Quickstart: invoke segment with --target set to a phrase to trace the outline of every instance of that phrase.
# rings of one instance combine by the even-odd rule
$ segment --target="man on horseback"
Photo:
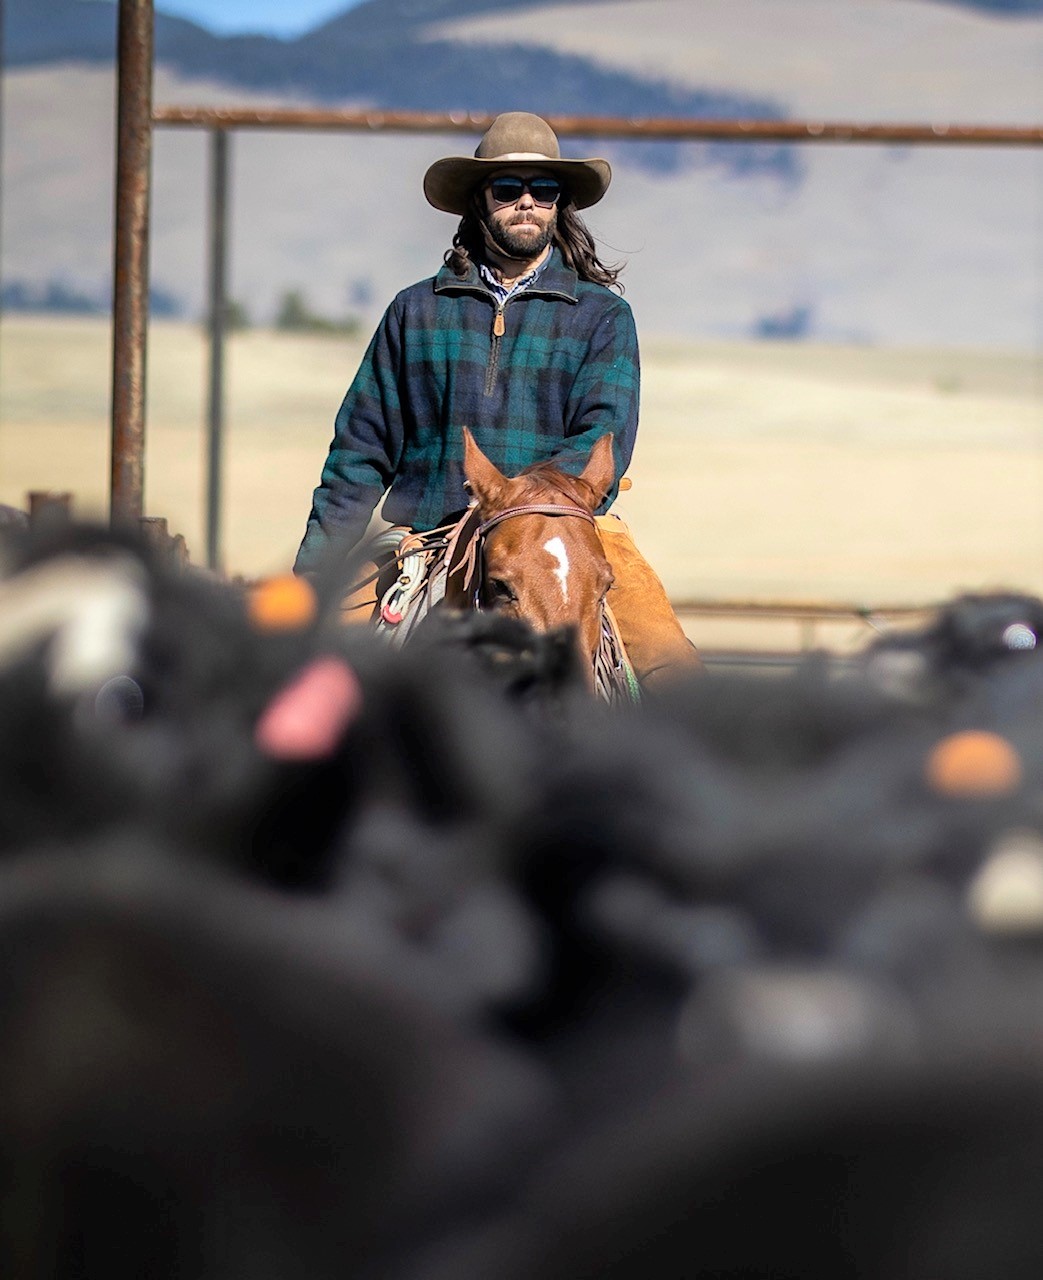
[[[578,211],[601,200],[612,178],[605,159],[563,160],[552,128],[537,115],[513,111],[496,117],[472,157],[447,157],[430,166],[423,183],[429,204],[462,218],[440,273],[401,292],[385,313],[336,418],[335,433],[295,565],[296,573],[313,573],[333,550],[343,555],[362,537],[378,499],[387,494],[381,513],[387,521],[421,531],[444,525],[469,505],[463,468],[465,425],[490,461],[510,474],[545,459],[576,475],[598,438],[612,432],[617,476],[621,478],[633,451],[638,421],[639,363],[637,338],[630,307],[614,289],[620,270],[602,264]],[[599,510],[603,547],[616,577],[609,600],[638,679],[698,667],[699,658],[677,622],[659,580],[635,547],[622,520],[604,515],[618,491],[618,479]]]

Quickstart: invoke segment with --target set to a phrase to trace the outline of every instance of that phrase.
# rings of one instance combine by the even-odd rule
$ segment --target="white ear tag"
[[[17,658],[23,651],[49,635],[55,635],[50,665],[51,685],[57,693],[74,694],[101,684],[133,666],[137,643],[149,617],[141,570],[133,560],[103,561],[72,555],[49,561],[0,584],[0,663]]]

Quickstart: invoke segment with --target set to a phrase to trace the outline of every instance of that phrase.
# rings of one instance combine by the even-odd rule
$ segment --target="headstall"
[[[532,504],[508,508],[494,515],[479,526],[479,533],[482,537],[490,530],[507,519],[522,515],[537,514],[559,517],[564,516],[580,518],[597,528],[594,516],[586,509],[576,506],[557,504]]]

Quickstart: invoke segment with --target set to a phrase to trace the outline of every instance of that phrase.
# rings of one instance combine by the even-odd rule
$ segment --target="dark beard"
[[[512,225],[502,226],[493,222],[491,218],[485,220],[486,229],[493,244],[508,257],[517,260],[530,260],[538,257],[552,241],[556,227],[557,210],[535,239],[515,232]]]

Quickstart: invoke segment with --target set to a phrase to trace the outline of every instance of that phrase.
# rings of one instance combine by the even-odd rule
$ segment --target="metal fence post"
[[[224,344],[227,321],[227,225],[228,203],[228,132],[218,126],[210,130],[209,255],[209,381],[208,404],[206,549],[208,567],[219,572],[222,568],[221,535],[221,516],[224,404]]]
[[[4,129],[4,104],[5,56],[4,27],[5,20],[4,9],[4,0],[0,0],[0,197],[2,197],[3,185]],[[3,230],[3,218],[2,199],[0,199],[0,264],[2,264]],[[0,269],[0,313],[2,313],[2,269]]]
[[[117,142],[113,304],[113,360],[111,462],[111,517],[115,522],[139,520],[143,512],[145,372],[148,307],[148,267],[154,13],[152,0],[119,0]]]

